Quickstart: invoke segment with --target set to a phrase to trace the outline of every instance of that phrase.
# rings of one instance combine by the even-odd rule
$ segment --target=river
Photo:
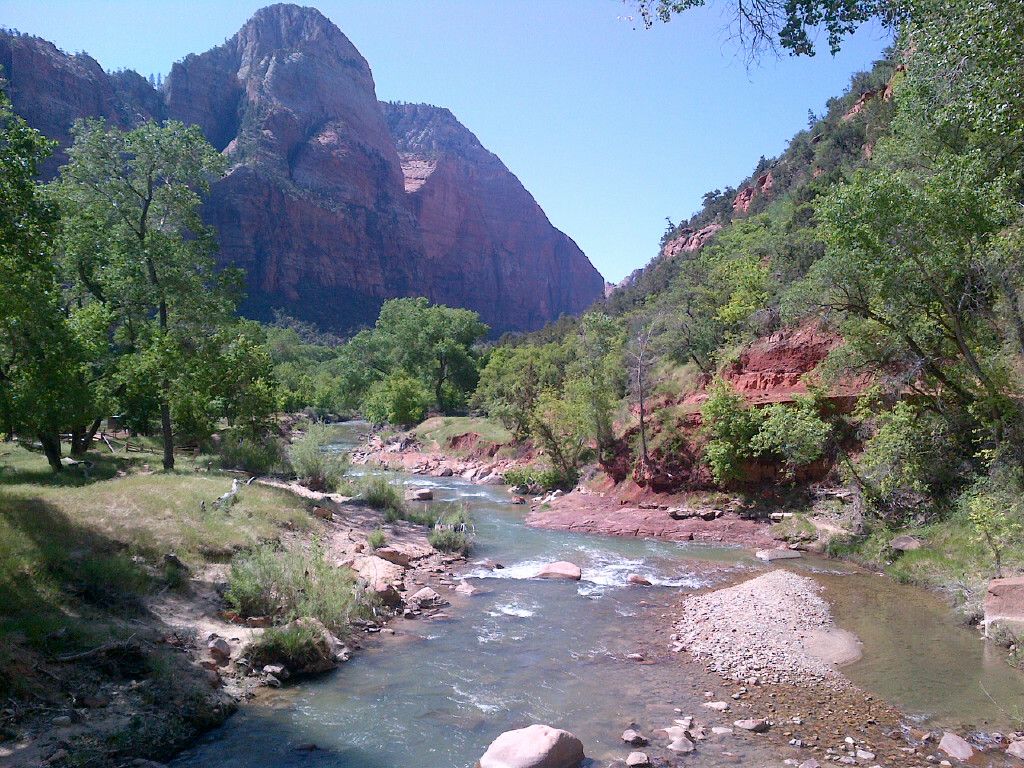
[[[336,673],[270,694],[257,706],[248,706],[174,762],[174,766],[335,766],[339,768],[469,768],[498,733],[536,721],[570,729],[584,741],[588,756],[601,762],[626,756],[619,734],[634,721],[648,735],[683,714],[701,715],[709,678],[681,654],[655,665],[630,661],[625,655],[667,645],[667,639],[648,632],[684,593],[764,568],[743,549],[582,535],[526,528],[522,507],[511,506],[505,488],[474,485],[460,479],[391,475],[395,482],[434,488],[436,504],[456,501],[470,505],[477,524],[472,561],[489,558],[507,566],[497,571],[470,564],[461,570],[482,592],[471,597],[454,597],[444,619],[394,620],[395,636],[378,636]],[[824,582],[839,624],[862,636],[865,658],[845,670],[855,683],[904,709],[923,724],[969,725],[982,728],[1005,728],[1008,710],[1024,701],[1024,681],[969,630],[956,625],[943,604],[930,594],[834,562],[809,560],[791,566]],[[752,739],[703,744],[695,765],[782,765],[782,761]],[[539,563],[565,559],[584,569],[580,583],[530,579]],[[632,572],[647,577],[655,586],[641,589],[626,582]],[[315,751],[296,749],[314,743]]]

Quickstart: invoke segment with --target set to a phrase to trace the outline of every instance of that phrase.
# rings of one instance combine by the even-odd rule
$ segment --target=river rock
[[[403,568],[410,567],[412,557],[407,553],[389,546],[379,548],[374,551],[374,555],[380,558]]]
[[[516,505],[526,505],[526,500],[523,496],[517,495],[511,499],[511,504]]]
[[[643,752],[636,751],[629,754],[626,759],[626,766],[629,768],[646,768],[651,765],[648,755]]]
[[[974,750],[967,741],[957,735],[947,731],[944,734],[938,745],[939,749],[955,759],[966,762],[974,755]]]
[[[582,574],[581,569],[577,566],[571,563],[564,561],[559,561],[543,565],[537,572],[536,577],[546,579],[560,579],[577,581],[581,580]]]
[[[433,490],[429,488],[410,488],[405,491],[404,497],[405,501],[430,501],[434,498]]]
[[[409,598],[409,603],[421,607],[432,607],[444,604],[444,600],[436,591],[429,587],[424,587],[415,593]]]
[[[480,592],[481,590],[465,580],[461,580],[459,584],[455,588],[456,592],[464,595],[471,596]]]
[[[799,551],[788,549],[764,549],[756,551],[756,557],[766,562],[770,562],[778,560],[793,559],[803,557]]]
[[[626,729],[622,735],[622,741],[627,744],[633,746],[645,746],[649,741],[640,733],[633,729]]]
[[[766,721],[762,719],[742,719],[734,722],[734,726],[739,729],[757,733],[762,733],[768,730],[768,725]]]
[[[630,574],[627,579],[627,582],[630,584],[642,586],[650,586],[653,584],[649,580],[642,576],[638,574]]]
[[[1008,755],[1015,757],[1021,760],[1024,760],[1024,739],[1022,739],[1011,742],[1006,751]]]
[[[816,759],[812,758],[804,762],[799,765],[799,768],[821,768],[820,763]]]
[[[499,472],[493,472],[492,473],[477,481],[478,484],[487,485],[502,485],[505,483],[504,478]]]
[[[479,761],[479,768],[578,768],[585,757],[582,742],[574,735],[566,731],[535,723],[525,728],[505,732],[493,741]]]
[[[708,702],[704,702],[701,706],[719,712],[724,712],[729,710],[730,706],[726,701],[712,701]]]
[[[989,584],[984,601],[984,623],[987,630],[994,623],[1011,625],[1012,630],[1024,632],[1024,576],[1017,577],[992,579]]]
[[[208,642],[208,648],[213,658],[220,662],[225,662],[229,660],[231,655],[231,646],[224,638],[216,637]]]
[[[375,555],[357,557],[353,562],[352,567],[360,577],[369,592],[375,595],[386,605],[396,607],[402,603],[400,592],[404,584],[404,568]]]
[[[452,477],[454,473],[451,467],[446,466],[439,471],[438,476],[443,478]]]
[[[902,552],[913,551],[917,550],[924,546],[924,541],[915,536],[905,534],[894,537],[890,543],[890,548],[896,551]]]

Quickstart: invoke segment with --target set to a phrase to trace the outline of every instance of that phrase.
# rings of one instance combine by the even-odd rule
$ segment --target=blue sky
[[[749,68],[725,34],[721,3],[687,13],[649,31],[629,18],[630,8],[617,0],[321,0],[313,3],[345,32],[371,64],[379,98],[445,105],[517,174],[556,225],[573,237],[607,279],[616,281],[655,256],[667,216],[677,221],[694,213],[704,192],[738,182],[751,172],[760,155],[779,155],[791,136],[806,125],[808,108],[820,113],[829,97],[841,94],[853,73],[869,66],[889,41],[878,28],[863,28],[834,59],[825,51],[814,58],[764,59]],[[192,52],[201,52],[229,38],[263,2],[211,0],[4,0],[0,5],[0,24],[49,39],[68,52],[87,51],[107,69],[132,68],[144,74],[169,71],[171,63]]]

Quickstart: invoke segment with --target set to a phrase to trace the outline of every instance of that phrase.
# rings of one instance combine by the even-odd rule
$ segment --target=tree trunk
[[[71,434],[71,443],[70,454],[72,458],[78,459],[85,455],[91,446],[97,432],[101,423],[101,419],[97,417],[88,427],[80,426],[73,428]]]
[[[51,432],[39,432],[38,437],[49,465],[54,472],[62,472],[64,467],[61,462],[62,451],[59,433]]]
[[[163,446],[163,468],[166,470],[174,470],[173,435],[170,410],[168,401],[164,400],[161,404],[160,408],[161,412],[161,426]]]

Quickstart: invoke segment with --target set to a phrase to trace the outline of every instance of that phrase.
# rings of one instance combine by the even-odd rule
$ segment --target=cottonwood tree
[[[159,414],[165,470],[174,466],[171,400],[175,382],[194,349],[191,343],[231,319],[238,275],[215,272],[213,258],[215,243],[212,231],[202,223],[199,212],[202,196],[225,168],[225,161],[207,142],[199,129],[172,120],[163,125],[150,121],[128,132],[112,128],[101,120],[79,121],[73,129],[74,143],[68,152],[69,160],[51,189],[62,210],[62,263],[72,284],[73,299],[83,306],[98,301],[109,318],[109,336],[118,353],[115,374],[118,390],[134,390],[136,398],[153,402]]]
[[[629,391],[638,411],[641,467],[645,471],[650,462],[648,443],[647,416],[647,400],[654,385],[652,379],[654,370],[661,357],[661,349],[659,334],[664,325],[665,314],[657,313],[650,317],[638,319],[627,350],[627,358],[629,362]]]
[[[0,90],[0,276],[0,427],[9,432],[20,429],[37,435],[52,470],[62,470],[60,432],[89,409],[89,393],[81,386],[80,369],[82,357],[64,313],[49,245],[55,223],[54,211],[39,194],[36,179],[40,163],[49,156],[54,145],[13,112],[8,97]]]

